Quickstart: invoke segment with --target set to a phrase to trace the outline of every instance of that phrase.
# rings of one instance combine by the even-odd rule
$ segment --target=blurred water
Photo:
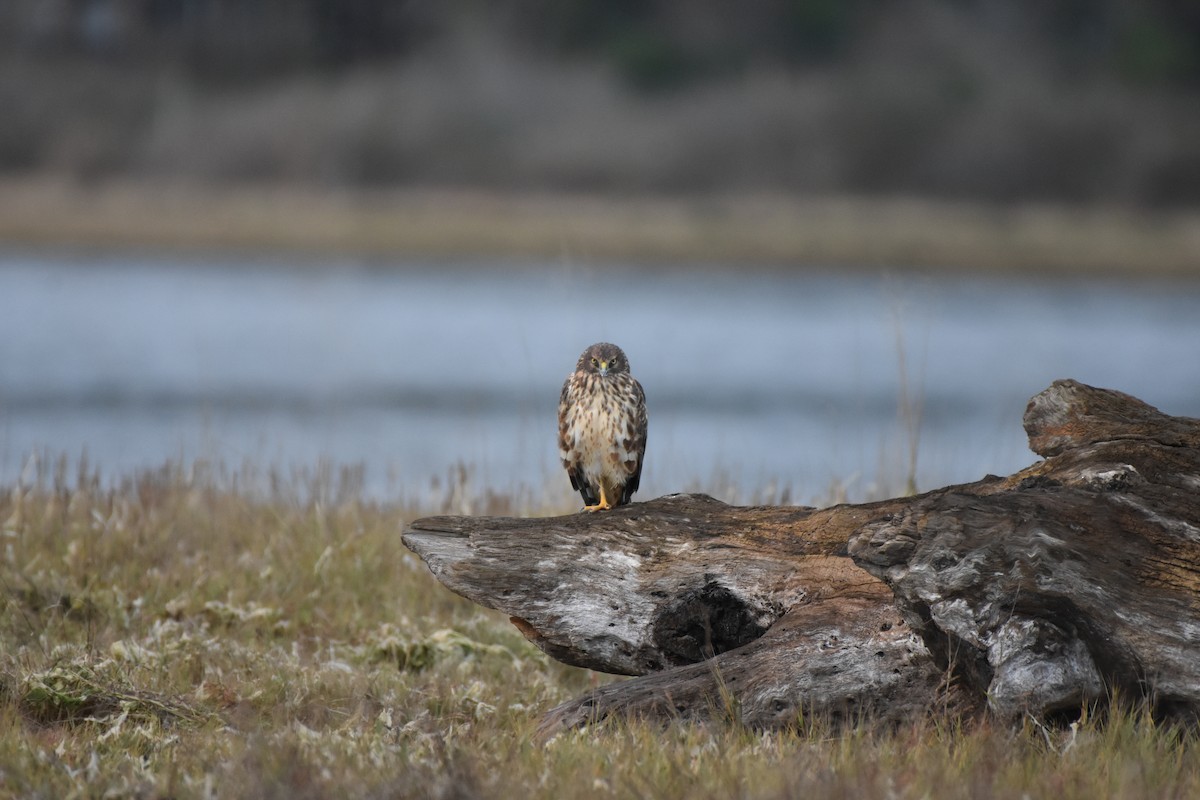
[[[554,265],[305,263],[259,260],[106,257],[0,254],[0,482],[14,482],[31,452],[86,454],[110,480],[173,460],[204,459],[285,469],[318,463],[364,464],[368,492],[382,499],[419,491],[460,462],[471,465],[478,484],[504,491],[524,486],[566,498],[570,489],[555,457],[555,410],[560,384],[584,346],[603,339],[623,345],[647,393],[651,427],[642,498],[698,486],[791,487],[798,502],[825,498],[834,483],[848,487],[851,498],[903,488],[909,450],[898,411],[902,363],[912,398],[921,405],[917,476],[922,488],[1012,471],[1033,461],[1020,424],[1025,401],[1055,378],[1069,377],[1130,392],[1170,413],[1200,416],[1200,286],[972,278],[938,281],[885,275],[660,270]]]

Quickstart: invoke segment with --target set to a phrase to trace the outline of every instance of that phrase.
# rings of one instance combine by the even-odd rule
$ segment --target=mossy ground
[[[1055,730],[1031,721],[1018,730],[991,724],[966,729],[922,719],[891,732],[859,730],[836,735],[818,725],[764,734],[731,724],[657,726],[638,723],[610,724],[540,742],[533,735],[541,712],[610,678],[556,664],[527,643],[502,616],[479,608],[442,588],[398,539],[407,520],[449,508],[370,503],[333,472],[302,486],[267,480],[254,487],[191,468],[169,467],[105,487],[88,471],[28,476],[0,494],[0,720],[0,795],[16,797],[728,797],[1057,798],[1200,796],[1200,745],[1195,734],[1161,726],[1135,712]],[[489,512],[488,500],[459,494],[454,511]]]

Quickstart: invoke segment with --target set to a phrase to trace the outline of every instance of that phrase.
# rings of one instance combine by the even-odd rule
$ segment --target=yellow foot
[[[585,505],[583,510],[590,512],[605,510],[610,510],[612,505],[607,496],[606,488],[603,482],[600,482],[598,487],[600,496],[598,503],[594,505]]]

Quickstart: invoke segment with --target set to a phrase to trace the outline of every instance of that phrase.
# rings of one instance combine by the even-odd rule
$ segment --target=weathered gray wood
[[[946,685],[947,676],[900,617],[888,588],[844,556],[848,532],[901,507],[904,500],[829,509],[728,506],[704,495],[675,495],[606,512],[541,519],[446,517],[417,520],[403,538],[447,587],[481,604],[504,611],[529,640],[560,661],[603,671],[648,677],[606,687],[548,713],[542,735],[616,714],[673,718],[702,718],[731,715],[749,726],[778,726],[810,713],[838,719],[867,715],[896,722],[937,704],[967,705],[961,692]]]
[[[567,663],[619,674],[638,675],[699,661],[759,638],[785,611],[818,596],[828,600],[876,580],[845,559],[846,520],[866,521],[869,511],[837,515],[806,508],[731,507],[704,495],[674,495],[597,514],[578,514],[542,519],[446,517],[417,520],[403,540],[424,559],[435,576],[447,587],[483,605],[508,613],[528,638],[552,656]]]
[[[543,519],[445,517],[417,520],[404,538],[446,586],[482,604],[507,612],[531,641],[566,663],[645,677],[603,688],[548,714],[543,733],[617,713],[674,718],[735,714],[746,724],[774,727],[805,713],[889,720],[936,708],[990,707],[1004,716],[1076,708],[1120,688],[1126,697],[1146,697],[1162,709],[1200,715],[1200,421],[1168,416],[1127,395],[1061,380],[1031,400],[1024,421],[1033,448],[1049,457],[1014,475],[871,504],[822,509],[727,506],[704,496],[677,495],[608,512]]]
[[[1142,441],[1173,447],[1200,448],[1200,419],[1169,416],[1133,396],[1113,390],[1095,388],[1069,379],[1055,381],[1051,386],[1031,399],[1025,412],[1024,423],[1032,451],[1046,457],[1058,455],[1068,450],[1105,441]]]
[[[756,728],[783,728],[809,716],[832,722],[868,720],[891,725],[923,716],[933,708],[960,714],[974,713],[981,703],[934,663],[920,639],[904,622],[881,585],[869,584],[859,594],[845,593],[835,602],[812,602],[789,610],[765,635],[749,644],[707,660],[625,682],[610,684],[548,711],[539,728],[543,739],[569,728],[595,723],[611,716],[705,721],[719,718]]]
[[[985,497],[947,490],[916,499],[899,515],[863,526],[850,540],[849,551],[857,563],[890,584],[905,618],[921,635],[941,664],[953,662],[972,685],[986,694],[993,709],[1005,715],[1075,709],[1119,689],[1125,697],[1148,699],[1162,709],[1200,714],[1200,448],[1200,421],[1169,417],[1129,396],[1062,380],[1030,401],[1025,423],[1035,447],[1055,455],[1023,472],[1011,490]]]

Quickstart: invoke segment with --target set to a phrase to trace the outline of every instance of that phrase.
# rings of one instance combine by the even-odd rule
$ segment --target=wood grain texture
[[[1170,417],[1127,395],[1062,380],[1030,401],[1024,422],[1034,444],[1052,456],[1008,480],[1009,490],[985,496],[949,490],[914,499],[900,515],[866,525],[850,538],[849,551],[856,562],[889,584],[906,619],[918,631],[939,663],[951,663],[1003,715],[1076,709],[1117,689],[1126,697],[1147,699],[1165,711],[1200,714],[1200,448],[1200,420]]]
[[[923,716],[934,709],[959,715],[978,712],[980,699],[957,684],[951,674],[936,665],[919,637],[907,626],[882,587],[873,585],[859,593],[846,593],[834,600],[811,602],[789,610],[758,640],[710,659],[620,683],[609,684],[547,712],[538,731],[544,739],[569,728],[596,723],[614,715],[647,719],[704,721],[720,719],[755,728],[783,728],[814,717],[835,723],[863,721],[891,725]]]
[[[1070,711],[1119,689],[1125,697],[1146,699],[1165,712],[1200,716],[1200,421],[1163,414],[1129,395],[1060,380],[1031,400],[1024,421],[1033,448],[1049,457],[1015,474],[874,503],[827,508],[731,507],[703,495],[673,495],[607,512],[540,519],[440,517],[415,521],[403,538],[445,586],[479,603],[504,611],[531,641],[565,663],[643,677],[605,687],[549,712],[543,734],[618,714],[670,719],[734,716],[747,725],[785,726],[804,713],[888,722],[938,710],[974,713],[985,706],[1003,717]]]
[[[1058,455],[1067,450],[1106,441],[1139,441],[1156,443],[1172,447],[1200,448],[1200,420],[1184,417],[1172,417],[1130,395],[1113,390],[1092,387],[1070,379],[1056,381],[1047,389],[1030,399],[1024,418],[1024,424],[1031,448],[1037,454],[1048,457]]]
[[[540,519],[445,517],[417,520],[403,540],[424,559],[435,576],[449,588],[478,603],[508,613],[525,635],[550,655],[567,663],[612,673],[638,675],[699,661],[757,639],[790,608],[814,598],[878,582],[845,557],[846,533],[840,525],[826,524],[835,516],[805,508],[731,507],[704,495],[673,495],[596,514],[578,514]],[[813,530],[811,535],[799,535],[800,527]]]

